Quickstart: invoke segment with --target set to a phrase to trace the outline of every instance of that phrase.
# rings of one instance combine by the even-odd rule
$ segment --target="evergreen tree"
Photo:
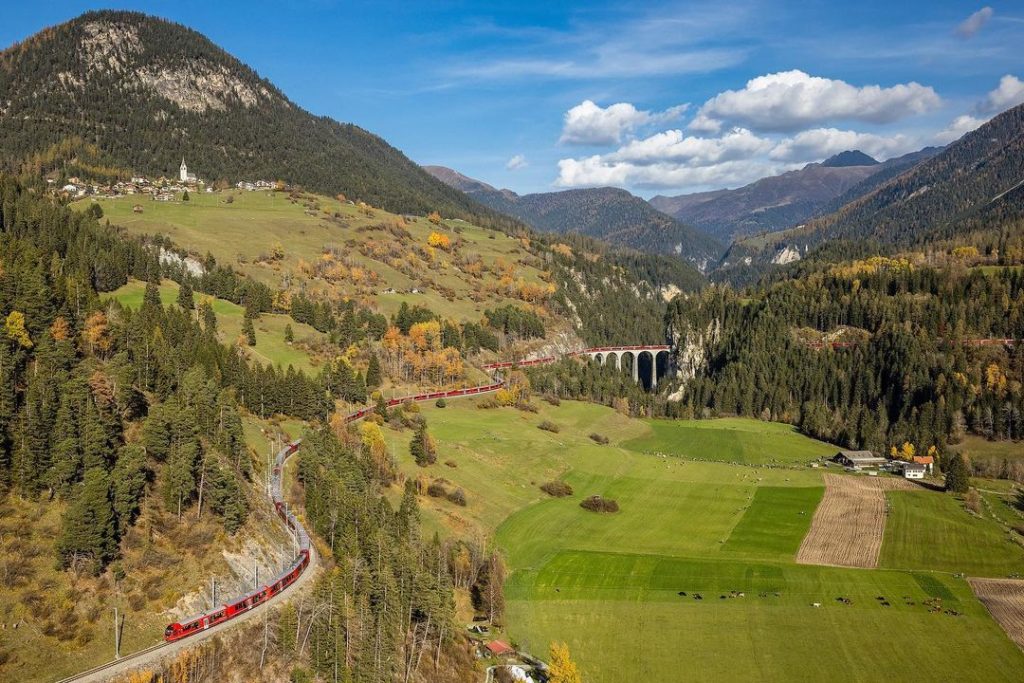
[[[78,566],[83,560],[90,561],[97,572],[116,555],[117,545],[115,518],[110,496],[110,484],[106,472],[101,468],[92,468],[85,473],[83,484],[78,494],[63,515],[57,548],[64,567]]]
[[[121,449],[111,476],[113,483],[113,507],[117,521],[117,528],[123,532],[133,524],[140,511],[148,473],[145,451],[140,445],[134,444]]]
[[[374,389],[380,386],[382,381],[380,363],[376,354],[371,352],[365,378],[365,386],[370,389]]]
[[[209,301],[203,301],[200,305],[200,311],[204,329],[211,334],[216,332],[217,328],[217,320],[216,315]]]
[[[193,289],[189,281],[185,278],[180,285],[177,300],[178,305],[185,311],[192,311],[195,305],[194,300]]]
[[[945,487],[947,492],[965,494],[970,488],[970,480],[969,475],[965,461],[960,453],[954,453],[949,460],[948,465],[944,467],[945,473]]]
[[[293,343],[294,339],[294,334],[292,328],[290,324],[286,324],[284,331],[284,341],[289,344]]]
[[[255,346],[256,342],[256,334],[252,318],[247,315],[244,318],[242,328],[243,335],[245,336],[246,342],[249,346]]]
[[[417,426],[413,437],[410,443],[410,452],[418,466],[424,467],[436,462],[437,458],[436,449],[433,439],[428,433],[426,421],[422,419]]]

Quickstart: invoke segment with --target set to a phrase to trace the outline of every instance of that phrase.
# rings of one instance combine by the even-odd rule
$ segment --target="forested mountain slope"
[[[445,167],[429,166],[425,169],[441,180],[464,192],[474,199],[498,211],[516,217],[540,231],[558,233],[577,233],[649,253],[674,254],[701,270],[711,267],[724,248],[714,238],[655,209],[642,199],[618,188],[573,189],[556,192],[519,195],[509,190],[498,190],[487,184],[467,177]]]
[[[268,81],[192,29],[136,12],[96,11],[43,31],[0,53],[0,169],[40,171],[61,170],[71,175],[113,179],[139,175],[175,177],[183,156],[192,171],[207,181],[282,180],[333,196],[338,193],[398,212],[434,212],[510,229],[517,224],[436,180],[380,138],[355,125],[345,124],[304,111]]]

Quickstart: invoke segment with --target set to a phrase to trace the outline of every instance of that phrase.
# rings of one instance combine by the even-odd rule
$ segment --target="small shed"
[[[841,450],[831,459],[835,462],[848,468],[855,470],[861,470],[867,468],[878,468],[887,462],[887,458],[876,456],[873,452],[865,450],[858,451],[852,450]]]
[[[903,469],[904,479],[923,479],[926,472],[926,466],[927,465],[915,462],[909,462],[904,465]]]

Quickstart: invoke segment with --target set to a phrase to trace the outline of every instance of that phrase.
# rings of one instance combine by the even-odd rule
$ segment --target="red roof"
[[[509,645],[501,641],[492,641],[486,644],[486,648],[493,654],[497,656],[512,654],[515,651]]]
[[[933,456],[929,455],[922,456],[913,456],[913,462],[921,464],[933,464],[934,460]]]

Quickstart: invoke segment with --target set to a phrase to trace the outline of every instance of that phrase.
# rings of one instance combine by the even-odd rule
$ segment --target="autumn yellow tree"
[[[563,642],[552,642],[550,646],[550,657],[548,671],[549,683],[582,683],[582,676],[576,663],[572,660],[568,645]]]
[[[21,347],[27,349],[32,348],[33,344],[25,326],[25,317],[22,312],[14,310],[6,317],[5,324],[5,329],[7,336]]]
[[[916,453],[916,448],[911,442],[904,442],[900,447],[894,446],[891,447],[890,452],[891,457],[906,461],[912,461]]]
[[[441,249],[447,251],[451,249],[451,242],[449,237],[442,233],[433,230],[428,237],[428,245],[432,247]]]
[[[111,347],[112,342],[109,336],[109,328],[107,319],[105,315],[101,310],[93,313],[86,319],[83,332],[83,336],[91,352],[103,356]]]
[[[390,457],[387,451],[387,446],[380,428],[375,422],[365,421],[360,426],[360,434],[364,455],[370,459],[382,480],[386,482],[392,481],[394,473]]]
[[[439,225],[441,222],[441,215],[436,211],[432,211],[427,217],[430,222],[435,225]]]
[[[67,320],[62,316],[57,316],[51,325],[50,330],[51,337],[56,341],[65,341],[69,339],[71,331]]]

